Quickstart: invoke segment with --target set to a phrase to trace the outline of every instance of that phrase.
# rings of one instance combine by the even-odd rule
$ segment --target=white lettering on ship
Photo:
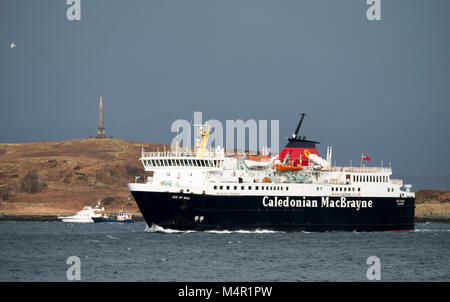
[[[327,197],[322,197],[320,204],[317,200],[313,199],[305,199],[305,197],[302,199],[290,199],[290,196],[279,198],[274,196],[274,199],[270,199],[267,195],[262,199],[262,203],[264,207],[286,207],[309,208],[307,207],[315,208],[319,207],[326,208],[354,208],[358,211],[362,208],[372,208],[373,204],[373,200],[347,200],[346,197],[340,197],[340,199],[334,200]]]

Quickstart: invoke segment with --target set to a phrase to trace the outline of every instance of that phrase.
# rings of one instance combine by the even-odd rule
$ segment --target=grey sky
[[[450,174],[449,104],[450,98],[450,59],[449,22],[450,0],[382,0],[382,21],[369,22],[366,18],[366,0],[270,0],[141,0],[81,0],[81,21],[67,21],[65,1],[43,0],[36,1],[2,0],[0,4],[0,142],[19,142],[76,139],[96,134],[99,95],[103,95],[106,134],[130,140],[170,143],[174,135],[170,131],[171,122],[180,118],[190,120],[194,111],[202,111],[204,119],[256,119],[280,119],[280,147],[285,144],[284,138],[293,132],[300,112],[308,112],[301,134],[321,142],[319,151],[324,155],[327,144],[334,147],[334,158],[339,164],[358,163],[362,152],[370,156],[376,164],[392,162],[395,171],[400,174],[427,176]],[[9,46],[11,41],[18,45],[13,51]]]

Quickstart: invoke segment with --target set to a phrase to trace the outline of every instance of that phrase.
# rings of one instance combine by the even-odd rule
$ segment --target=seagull
[[[12,49],[16,48],[16,46],[14,42],[13,41],[10,45],[11,50]]]

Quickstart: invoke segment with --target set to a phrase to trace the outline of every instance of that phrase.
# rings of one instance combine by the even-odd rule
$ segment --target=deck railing
[[[210,158],[217,158],[221,156],[217,156],[216,152],[212,151],[208,151],[202,152],[200,156],[199,153],[190,151],[162,151],[160,152],[142,152],[142,158],[159,158],[163,157],[168,158],[189,157]]]
[[[391,168],[379,167],[330,167],[319,171],[330,172],[348,172],[367,173],[390,173],[392,172]],[[308,167],[303,168],[307,171],[311,170],[312,171],[318,171]]]
[[[403,184],[403,180],[401,179],[390,179],[390,183],[396,185],[398,185],[402,186]]]

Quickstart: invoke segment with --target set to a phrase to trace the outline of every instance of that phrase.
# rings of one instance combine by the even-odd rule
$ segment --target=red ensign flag
[[[367,156],[363,155],[362,158],[363,160],[370,161],[371,159]]]

